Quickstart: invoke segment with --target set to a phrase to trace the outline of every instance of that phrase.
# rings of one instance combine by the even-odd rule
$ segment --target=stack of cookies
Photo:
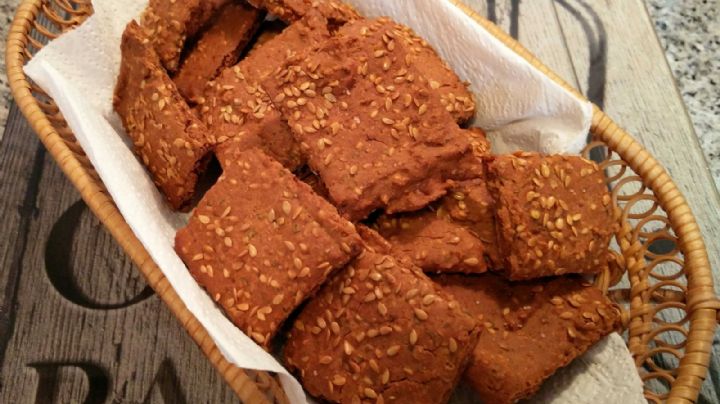
[[[424,40],[409,28],[386,18],[368,19],[336,0],[152,0],[140,21],[128,24],[122,39],[122,64],[113,102],[138,155],[173,210],[193,211],[188,225],[177,233],[175,248],[193,276],[237,327],[268,351],[273,349],[280,333],[288,329],[282,356],[310,394],[328,402],[354,403],[369,402],[445,403],[463,376],[485,403],[509,403],[533,395],[544,380],[620,325],[617,307],[585,279],[608,268],[608,245],[614,230],[611,199],[599,166],[580,157],[525,153],[494,155],[482,129],[467,127],[475,112],[474,96],[465,84]],[[207,192],[201,192],[203,182],[213,183]]]

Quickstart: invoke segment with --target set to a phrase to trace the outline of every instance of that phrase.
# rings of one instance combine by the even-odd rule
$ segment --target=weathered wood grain
[[[3,139],[0,143],[0,150],[13,149],[17,153],[9,154],[3,153],[0,162],[0,196],[0,214],[2,218],[2,237],[0,237],[0,294],[0,363],[2,363],[5,350],[16,316],[14,309],[17,285],[19,281],[22,257],[28,243],[27,234],[29,223],[36,211],[35,200],[38,191],[39,177],[45,153],[39,142],[34,136],[30,137],[15,136]],[[31,134],[26,121],[22,119],[13,119],[7,123],[7,132]],[[10,116],[18,116],[18,110],[13,106]]]
[[[17,110],[12,108],[10,124],[2,142],[0,217],[7,218],[12,227],[4,227],[0,239],[0,261],[5,265],[0,290],[4,291],[3,298],[13,300],[7,304],[3,300],[3,313],[9,308],[14,322],[3,321],[2,331],[10,337],[0,348],[5,353],[0,374],[0,403],[97,403],[106,402],[129,403],[229,403],[238,401],[183,329],[146,286],[139,272],[80,200],[78,194],[49,157],[45,155]],[[13,269],[19,274],[18,282],[11,278]]]

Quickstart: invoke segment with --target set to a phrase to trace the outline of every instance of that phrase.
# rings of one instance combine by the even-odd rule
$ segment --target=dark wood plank
[[[0,272],[0,362],[1,364],[16,318],[16,313],[14,309],[22,259],[28,243],[27,232],[31,219],[36,212],[35,203],[45,154],[45,150],[35,136],[27,137],[31,132],[24,119],[17,119],[19,112],[15,106],[10,111],[11,119],[7,122],[6,133],[24,134],[27,136],[4,136],[0,144],[0,150],[13,152],[2,153],[0,161],[0,196],[0,215],[3,219],[3,230],[0,239]]]
[[[0,152],[3,157],[0,161],[0,214],[10,226],[3,226],[0,242],[0,262],[11,271],[2,271],[3,308],[2,331],[6,339],[0,379],[0,403],[114,402],[129,403],[153,402],[176,403],[229,403],[238,401],[186,333],[147,286],[134,266],[85,206],[72,186],[41,147],[14,107]]]

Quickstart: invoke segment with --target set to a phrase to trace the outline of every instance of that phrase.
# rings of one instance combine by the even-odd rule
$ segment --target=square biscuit
[[[375,224],[377,230],[391,245],[395,255],[403,254],[412,260],[413,264],[417,266],[427,273],[446,272],[481,273],[486,271],[487,267],[484,257],[484,245],[479,239],[465,228],[442,216],[442,212],[427,209],[422,211],[393,216],[382,215]]]
[[[217,79],[210,83],[201,111],[201,117],[216,137],[217,146],[214,151],[222,167],[234,163],[237,153],[257,147],[292,171],[301,166],[304,161],[302,153],[288,126],[261,86],[251,79],[245,64],[241,63],[231,68],[224,70]]]
[[[414,211],[443,196],[449,186],[448,175],[461,157],[468,153],[469,143],[424,76],[415,68],[418,63],[410,45],[414,44],[406,28],[385,19],[353,21],[341,27],[335,36],[316,51],[289,58],[281,68],[263,81],[263,85],[277,107],[281,110],[307,154],[310,167],[319,175],[327,186],[332,200],[344,215],[354,221],[363,219],[376,209],[383,209],[388,213]]]
[[[429,44],[409,27],[397,23],[387,18],[381,18],[376,20],[357,21],[342,27],[338,31],[338,35],[346,36],[350,38],[374,37],[374,33],[368,33],[368,27],[371,31],[378,22],[388,29],[377,32],[386,36],[381,39],[388,44],[392,42],[403,50],[405,61],[408,65],[412,65],[425,80],[435,96],[439,98],[441,104],[455,119],[459,123],[464,123],[473,117],[476,107],[473,95],[469,89],[468,84],[460,79],[457,75]],[[388,49],[388,54],[393,54],[393,49]]]
[[[483,331],[473,354],[473,358],[464,378],[479,395],[482,402],[505,404],[529,397],[536,392],[548,377],[580,355],[597,342],[620,326],[619,309],[600,290],[585,282],[581,277],[572,275],[525,282],[509,282],[500,276],[490,273],[478,276],[442,275],[433,279],[441,285],[444,291],[454,296],[464,309],[476,318],[482,325]]]
[[[225,167],[222,176],[204,197],[193,213],[188,225],[176,234],[175,248],[195,279],[210,295],[240,329],[264,347],[268,348],[274,335],[293,310],[314,292],[334,270],[342,267],[361,251],[360,239],[353,225],[340,217],[334,208],[278,163],[258,150],[238,154],[235,162]]]
[[[119,77],[115,88],[113,104],[122,121],[128,136],[132,139],[135,152],[149,170],[153,180],[173,208],[180,209],[193,197],[199,174],[203,169],[212,144],[205,125],[194,115],[161,65],[158,57],[141,29],[135,22],[130,22],[124,32],[121,45],[122,59]]]
[[[171,73],[175,73],[179,67],[182,50],[187,40],[195,36],[212,18],[216,11],[232,0],[150,0],[141,18],[141,25],[155,50],[159,56],[163,66]]]
[[[174,80],[181,94],[187,99],[196,103],[203,94],[208,82],[216,78],[223,68],[230,67],[234,65],[256,32],[264,18],[264,13],[242,2],[231,2],[219,10],[217,18],[207,30],[201,34],[196,44],[184,60]]]
[[[617,226],[613,219],[611,198],[604,177],[597,164],[578,156],[545,156],[534,153],[518,153],[495,157],[488,163],[489,187],[497,202],[497,230],[500,253],[505,257],[504,272],[511,280],[518,280],[571,273],[597,273],[607,266],[609,242]]]
[[[304,308],[295,322],[285,348],[286,364],[297,373],[310,394],[327,401],[349,403],[371,402],[438,403],[446,402],[464,370],[478,336],[478,324],[458,307],[458,303],[438,289],[431,281],[416,268],[408,266],[389,255],[390,246],[375,233],[365,228],[358,228],[365,242],[365,250],[346,269],[336,274]]]
[[[214,150],[222,166],[228,161],[233,162],[235,152],[260,147],[268,154],[279,161],[292,172],[304,164],[304,156],[287,123],[271,101],[260,82],[261,78],[270,74],[276,67],[279,60],[308,48],[316,47],[330,37],[327,27],[327,21],[317,14],[311,13],[305,18],[290,25],[279,34],[260,46],[254,48],[247,57],[235,66],[224,69],[216,79],[207,85],[204,98],[200,102],[200,113],[207,126],[217,134],[219,146]]]
[[[495,202],[487,187],[486,161],[491,157],[491,145],[482,129],[478,128],[470,128],[464,132],[468,138],[473,152],[465,155],[458,163],[451,175],[454,181],[447,195],[443,197],[437,205],[437,214],[464,228],[481,241],[488,267],[495,269],[502,267],[502,261],[498,250],[495,223]]]

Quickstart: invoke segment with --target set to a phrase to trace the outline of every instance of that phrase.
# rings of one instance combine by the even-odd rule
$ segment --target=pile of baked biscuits
[[[580,157],[520,152],[495,156],[481,128],[467,128],[475,112],[474,96],[435,51],[409,28],[386,18],[366,19],[345,4],[332,0],[151,0],[139,23],[130,22],[122,38],[122,64],[113,102],[138,155],[173,209],[193,211],[188,225],[177,233],[175,248],[194,277],[238,328],[268,351],[283,333],[283,362],[298,375],[308,393],[325,401],[348,403],[372,402],[445,403],[462,377],[485,403],[509,403],[533,395],[545,379],[620,326],[619,309],[584,278],[603,271],[609,264],[608,244],[614,232],[612,202],[599,166]],[[221,173],[206,193],[198,191],[210,165],[219,165]]]

